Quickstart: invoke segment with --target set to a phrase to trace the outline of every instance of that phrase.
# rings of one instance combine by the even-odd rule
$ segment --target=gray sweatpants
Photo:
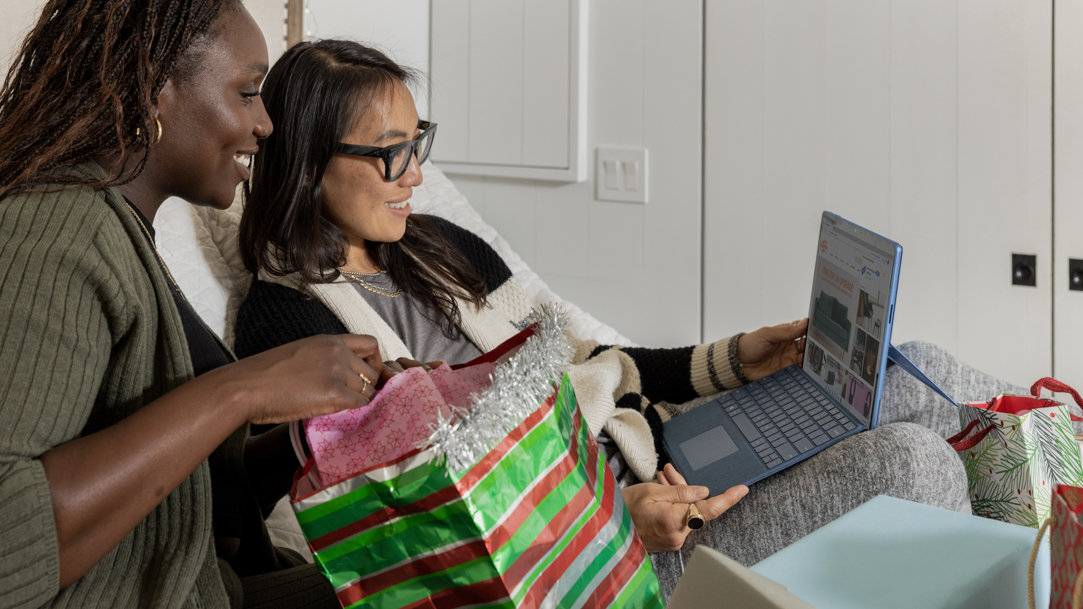
[[[787,470],[751,486],[749,494],[732,509],[689,536],[681,551],[651,554],[652,559],[666,598],[670,595],[695,544],[705,544],[746,565],[752,565],[879,494],[970,513],[966,478],[961,459],[943,439],[959,431],[957,409],[896,366],[887,370],[878,429],[860,433]],[[1026,389],[1007,384],[960,362],[935,345],[919,342],[903,344],[901,350],[958,401],[985,401],[1001,393],[1026,393]]]

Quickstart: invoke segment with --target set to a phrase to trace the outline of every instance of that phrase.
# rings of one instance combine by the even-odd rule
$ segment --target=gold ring
[[[686,516],[686,524],[689,528],[694,530],[702,528],[706,522],[694,504],[690,504]]]
[[[358,375],[364,383],[360,392],[364,393],[368,386],[372,384],[370,380],[367,376],[362,373],[358,373]]]

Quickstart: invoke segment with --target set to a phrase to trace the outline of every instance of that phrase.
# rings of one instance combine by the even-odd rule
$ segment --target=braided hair
[[[104,186],[125,184],[136,178],[145,167],[150,140],[156,132],[150,108],[170,76],[184,77],[186,71],[197,69],[193,56],[198,48],[215,37],[212,27],[222,8],[240,8],[240,0],[48,0],[38,21],[23,43],[0,92],[0,197],[47,184]],[[97,181],[90,178],[60,175],[55,171],[91,160],[101,161],[107,177]],[[142,155],[134,164],[128,162],[133,154]]]

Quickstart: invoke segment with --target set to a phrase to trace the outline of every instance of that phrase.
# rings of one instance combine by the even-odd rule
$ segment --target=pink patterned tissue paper
[[[432,433],[432,425],[441,417],[448,420],[452,415],[452,410],[469,408],[472,395],[478,394],[490,385],[495,363],[485,362],[454,369],[445,364],[431,371],[418,367],[410,368],[392,377],[365,407],[311,418],[304,422],[305,435],[322,485],[331,485],[374,466],[394,460],[411,451],[423,446]]]

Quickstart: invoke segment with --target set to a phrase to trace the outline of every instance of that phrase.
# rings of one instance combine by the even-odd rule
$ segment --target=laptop
[[[663,444],[674,465],[690,484],[708,486],[713,495],[739,484],[751,484],[795,464],[856,433],[876,427],[890,342],[902,252],[901,245],[830,212],[822,213],[809,310],[809,325],[802,366],[794,365],[732,391],[663,423]]]

